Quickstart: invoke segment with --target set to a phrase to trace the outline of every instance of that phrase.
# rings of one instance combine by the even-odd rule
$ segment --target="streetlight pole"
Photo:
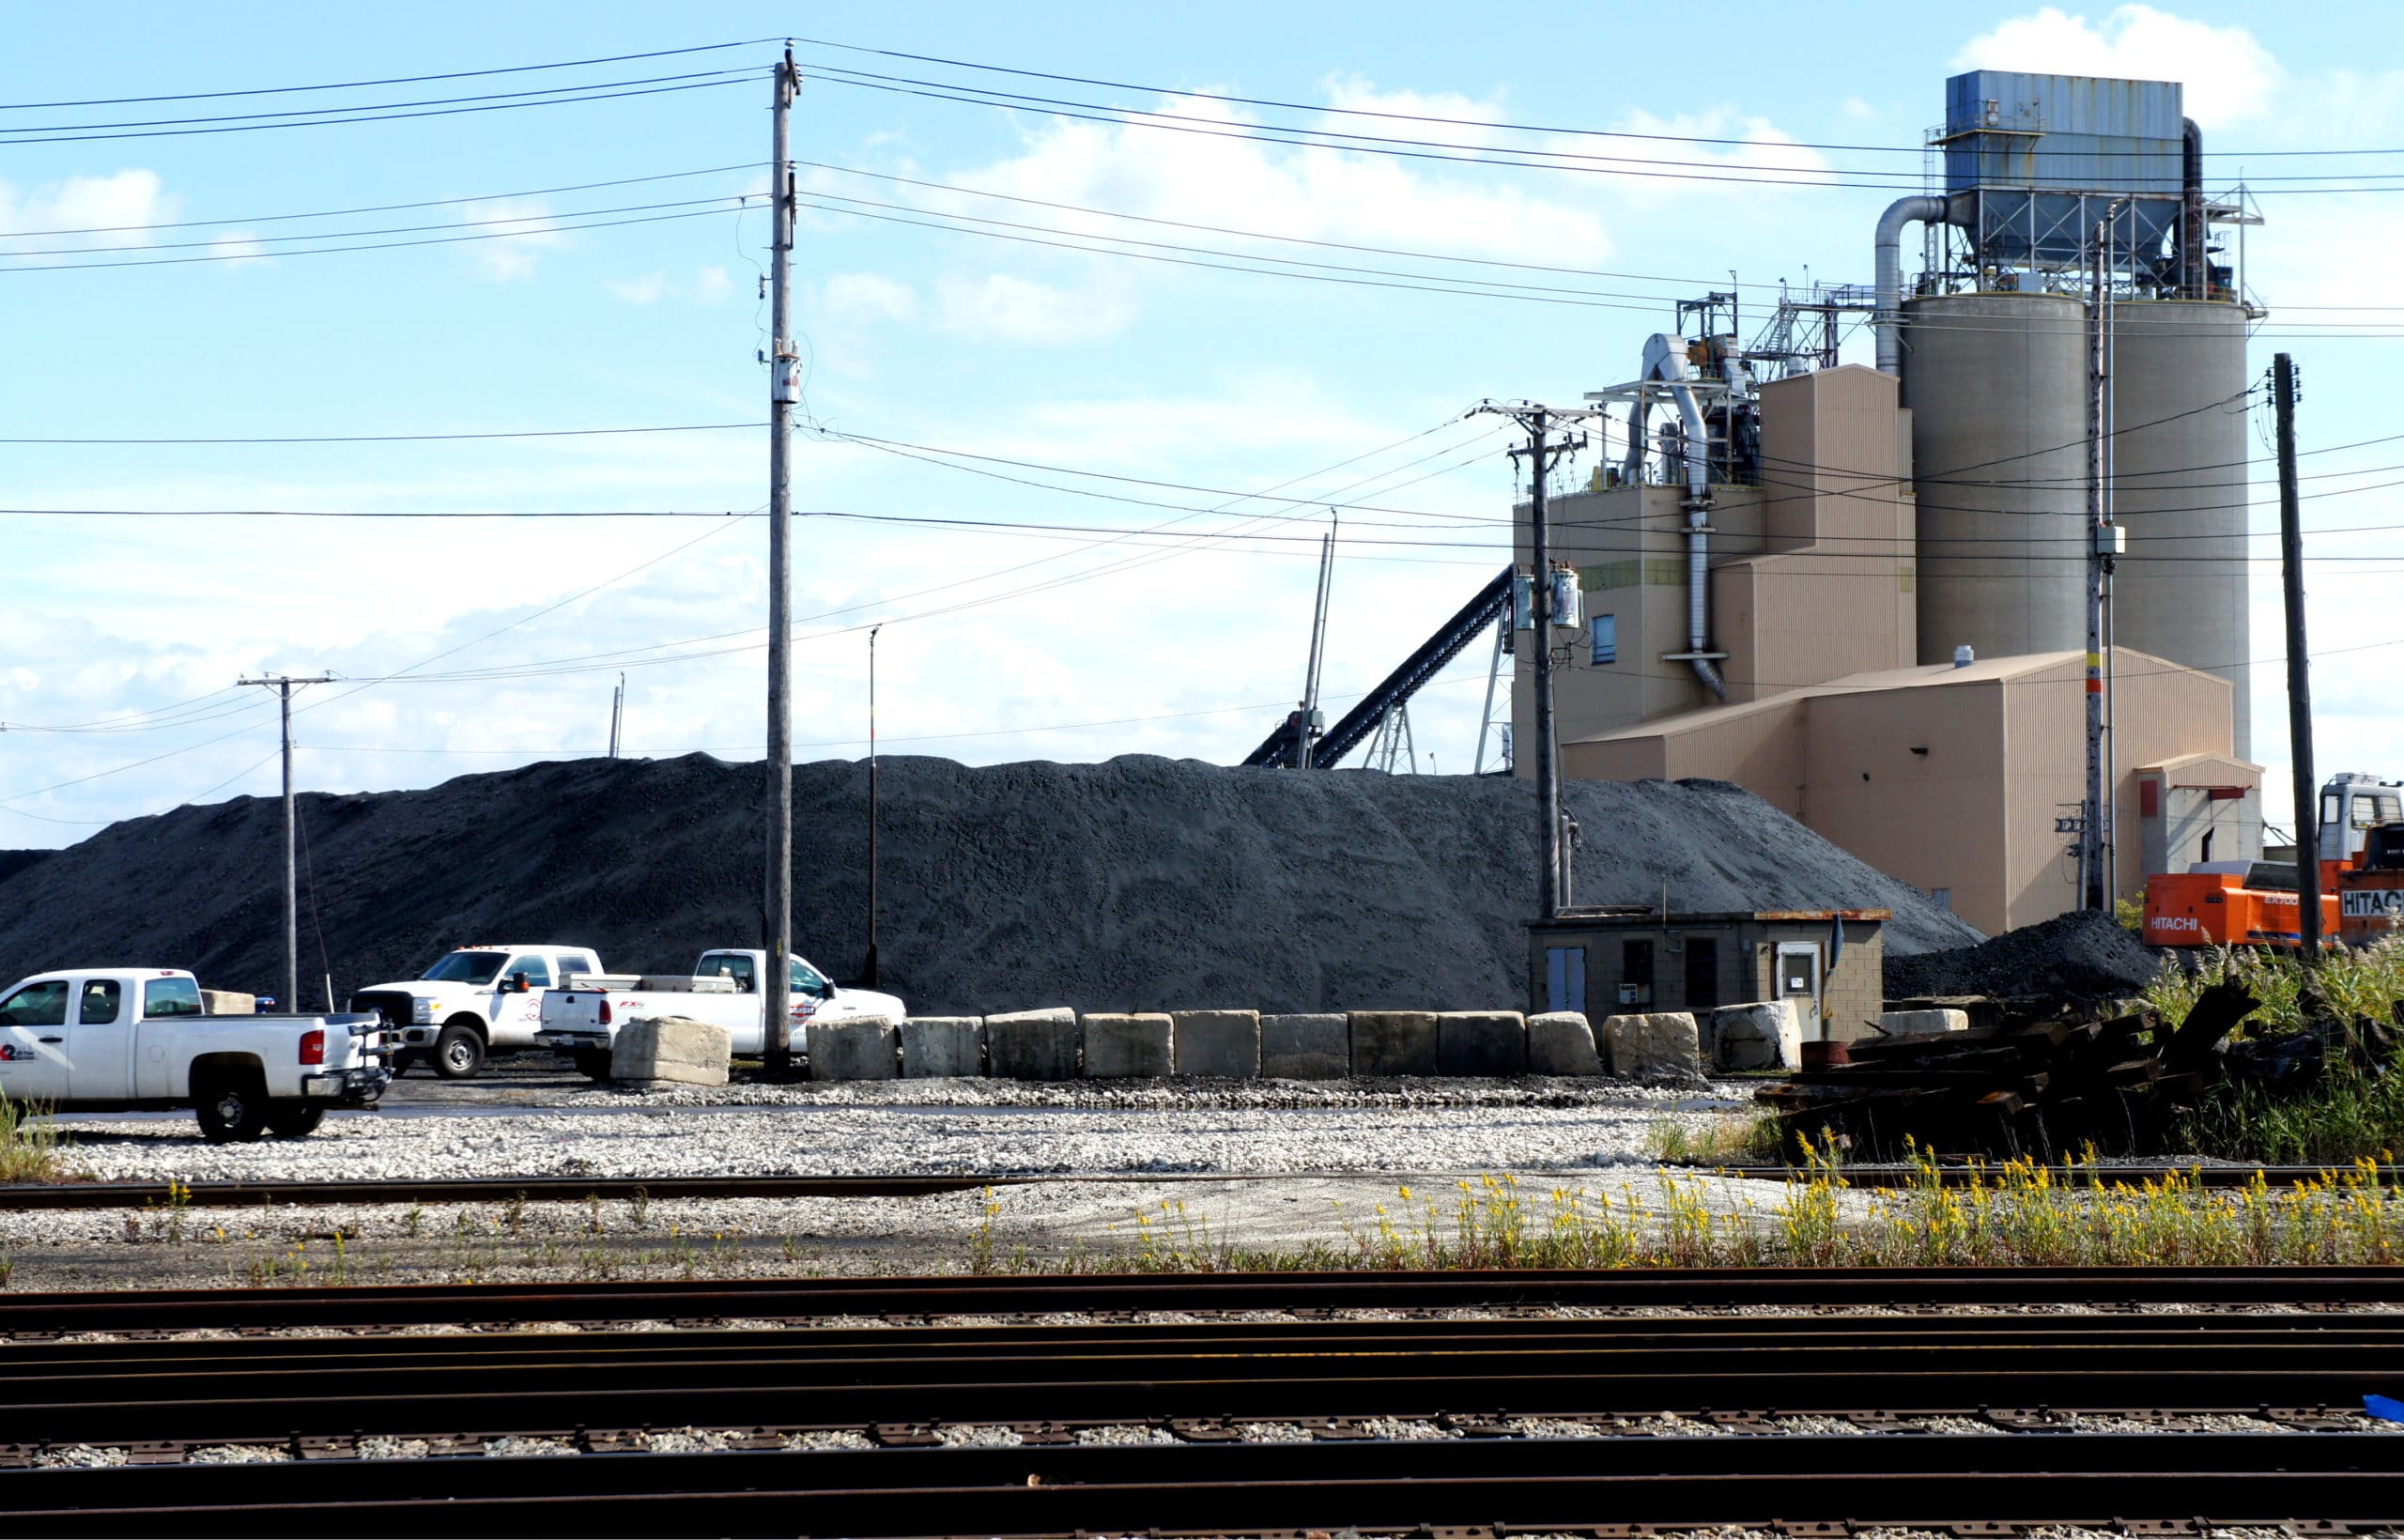
[[[239,685],[271,686],[277,690],[281,710],[281,748],[285,845],[285,935],[286,957],[286,990],[283,1003],[286,1014],[299,1011],[297,916],[296,813],[291,732],[291,700],[294,686],[333,682],[333,675],[326,673],[312,677],[270,676],[239,679]]]

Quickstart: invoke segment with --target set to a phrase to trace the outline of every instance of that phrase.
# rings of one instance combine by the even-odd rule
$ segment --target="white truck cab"
[[[763,1055],[766,1046],[759,982],[768,962],[764,949],[717,948],[702,952],[690,978],[620,977],[589,980],[586,987],[555,988],[543,1001],[539,1043],[570,1055],[588,1077],[608,1079],[616,1026],[638,1017],[680,1016],[719,1024],[729,1030],[735,1055]],[[804,958],[790,957],[790,1042],[806,1053],[806,1028],[812,1024],[875,1018],[900,1023],[907,1015],[902,1000],[886,993],[838,986]]]
[[[373,1106],[390,1079],[379,1060],[381,1024],[374,1016],[207,1016],[196,978],[185,970],[101,967],[60,970],[31,976],[0,993],[0,1093],[12,1102],[60,1111],[194,1110],[205,1136],[217,1143],[254,1139],[268,1132],[295,1138],[315,1131],[329,1106]]]
[[[447,1080],[474,1077],[489,1055],[534,1049],[544,994],[574,978],[598,976],[604,971],[593,948],[554,945],[479,944],[449,952],[414,979],[375,985],[352,993],[350,1009],[381,1015],[404,1061],[430,1057],[437,1073]]]

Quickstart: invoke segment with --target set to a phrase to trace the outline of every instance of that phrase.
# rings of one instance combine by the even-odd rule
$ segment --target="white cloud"
[[[2182,82],[2185,86],[2185,112],[2208,128],[2255,118],[2266,113],[2284,75],[2275,58],[2242,25],[2216,26],[2140,4],[2118,6],[2098,23],[2049,5],[2034,14],[2009,19],[1970,41],[1950,62],[1953,69],[1982,69]]]
[[[942,327],[953,333],[977,339],[1051,345],[1096,341],[1117,333],[1132,318],[1133,308],[1121,285],[1098,275],[1090,285],[1073,290],[1005,273],[991,273],[978,279],[948,275],[935,285]]]
[[[1631,159],[1675,160],[1677,167],[1637,166],[1639,172],[1663,171],[1672,175],[1641,175],[1614,179],[1613,191],[1629,205],[1647,208],[1672,200],[1733,195],[1758,202],[1763,189],[1778,190],[1796,182],[1813,183],[1830,178],[1828,162],[1765,117],[1726,104],[1664,116],[1639,109],[1624,116],[1613,127],[1632,135],[1664,136],[1668,140],[1721,140],[1732,144],[1638,142],[1597,152],[1589,146],[1584,153],[1607,153]]]
[[[879,274],[855,272],[836,274],[824,284],[823,307],[832,319],[857,323],[878,321],[910,321],[917,312],[916,294],[905,283]]]
[[[267,260],[270,254],[254,232],[244,230],[229,230],[212,238],[208,252],[211,256],[243,261]]]
[[[620,300],[638,305],[651,305],[670,297],[703,304],[717,304],[734,293],[733,281],[723,267],[712,265],[698,269],[689,279],[675,278],[664,270],[655,270],[632,279],[605,281],[604,286]]]
[[[472,241],[466,248],[477,267],[489,278],[502,282],[523,281],[534,275],[543,252],[563,249],[570,242],[567,234],[558,228],[547,199],[486,199],[468,206],[461,222],[477,225],[476,234],[498,238]]]
[[[23,257],[24,265],[53,265],[68,259],[64,254],[178,238],[137,227],[173,223],[181,211],[181,198],[165,192],[159,174],[146,169],[130,169],[104,176],[80,176],[29,189],[0,179],[0,257],[20,251],[51,254]]]
[[[1867,120],[1873,119],[1880,116],[1879,110],[1861,96],[1856,95],[1847,98],[1841,106],[1841,113],[1847,118],[1857,120]]]

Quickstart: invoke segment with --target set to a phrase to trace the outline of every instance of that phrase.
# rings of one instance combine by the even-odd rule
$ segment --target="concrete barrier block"
[[[210,1015],[256,1015],[256,998],[254,994],[203,988],[201,992],[204,1012]]]
[[[1437,1073],[1439,1044],[1437,1019],[1433,1012],[1397,1011],[1358,1011],[1348,1013],[1349,1050],[1352,1074],[1367,1076],[1430,1075]]]
[[[1439,1072],[1447,1076],[1482,1077],[1518,1076],[1526,1073],[1528,1063],[1525,1018],[1518,1012],[1443,1012],[1437,1015]]]
[[[890,1080],[899,1077],[900,1032],[897,1024],[881,1017],[809,1024],[806,1036],[811,1079],[824,1081]]]
[[[1715,1068],[1733,1070],[1799,1068],[1801,1052],[1801,1024],[1792,1000],[1778,1000],[1721,1007],[1712,1012],[1711,1049],[1704,1060]]]
[[[1599,1076],[1604,1070],[1592,1025],[1584,1013],[1564,1011],[1542,1013],[1526,1018],[1528,1070],[1533,1074],[1565,1076]]]
[[[1142,1013],[1134,1014],[1086,1014],[1080,1019],[1083,1079],[1121,1079],[1164,1077],[1172,1072],[1172,1020],[1167,1014]]]
[[[988,1072],[992,1077],[1043,1081],[1063,1081],[1077,1078],[1079,1056],[1078,1026],[1074,1011],[1067,1008],[1054,1008],[986,1016],[984,1020]]]
[[[1348,1026],[1345,1014],[1263,1015],[1260,1019],[1262,1076],[1270,1078],[1297,1079],[1343,1079],[1350,1072]]]
[[[1700,1083],[1703,1079],[1699,1050],[1699,1033],[1693,1017],[1686,1012],[1617,1015],[1607,1019],[1604,1029],[1604,1057],[1609,1073],[1624,1078],[1678,1083]]]
[[[1241,1079],[1256,1078],[1260,1072],[1261,1042],[1259,1012],[1252,1010],[1211,1009],[1172,1012],[1175,1070],[1179,1076]]]
[[[984,1023],[980,1017],[908,1018],[901,1025],[902,1076],[905,1078],[980,1077],[985,1073]]]
[[[634,1018],[618,1027],[612,1045],[611,1076],[620,1081],[721,1085],[728,1083],[732,1035],[722,1026],[684,1017]]]
[[[1880,1031],[1888,1036],[1912,1036],[1968,1030],[1969,1019],[1965,1011],[1954,1008],[1883,1011],[1879,1019]]]

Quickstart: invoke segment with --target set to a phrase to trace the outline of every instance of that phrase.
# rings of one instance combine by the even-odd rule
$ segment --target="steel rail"
[[[2042,1439],[1772,1437],[1713,1439],[1241,1444],[1177,1448],[1036,1447],[624,1455],[579,1459],[457,1459],[27,1471],[0,1476],[0,1508],[21,1532],[64,1534],[146,1532],[571,1532],[599,1534],[1293,1533],[1303,1532],[1632,1534],[1634,1525],[1729,1525],[1841,1535],[1875,1524],[2001,1535],[2042,1524],[2123,1528],[2133,1520],[2177,1518],[2206,1528],[2243,1524],[2339,1535],[2404,1519],[2404,1486],[2392,1438],[2371,1435],[2067,1434]]]
[[[130,1181],[0,1184],[0,1212],[171,1207],[224,1208],[392,1204],[441,1205],[485,1203],[650,1199],[916,1197],[947,1194],[994,1187],[1060,1184],[1142,1185],[1192,1182],[1252,1183],[1364,1176],[1360,1173],[1097,1173],[922,1174],[621,1178],[542,1176],[457,1178],[212,1182]],[[2245,1187],[2258,1175],[2275,1190],[2316,1180],[2363,1180],[2359,1167],[2286,1166],[2042,1167],[2045,1180],[2074,1191],[2093,1185],[2138,1184],[2174,1174],[2184,1182],[2212,1190]],[[1958,1187],[1997,1180],[1996,1169],[1948,1165],[1932,1173],[1890,1166],[1840,1168],[1837,1178],[1852,1188],[1899,1188],[1929,1184]],[[1784,1164],[1666,1168],[1678,1177],[1710,1175],[1759,1180],[1797,1181],[1810,1174]],[[1414,1182],[1453,1179],[1467,1173],[1406,1173],[1396,1178]],[[2394,1166],[2379,1166],[2371,1177],[2384,1186],[2404,1180]],[[1623,1174],[1584,1168],[1574,1174],[1581,1181]],[[1655,1168],[1630,1166],[1625,1175],[1649,1176]]]
[[[582,1428],[793,1424],[857,1428],[897,1424],[1416,1417],[1459,1412],[1624,1416],[1774,1408],[1786,1414],[1965,1414],[1992,1408],[2177,1409],[2183,1412],[2362,1405],[2363,1396],[2404,1381],[2404,1320],[2383,1316],[2194,1320],[2098,1317],[2076,1328],[2024,1317],[1966,1328],[1944,1318],[1862,1331],[1834,1319],[1790,1332],[1781,1321],[1696,1322],[1665,1332],[1650,1321],[1309,1323],[1300,1330],[1033,1327],[916,1332],[657,1333],[562,1345],[555,1333],[451,1339],[447,1348],[384,1351],[388,1340],[290,1353],[280,1341],[182,1345],[177,1353],[85,1353],[79,1344],[44,1348],[8,1365],[0,1442],[125,1443],[325,1436],[552,1435]]]
[[[904,1317],[1065,1313],[1601,1308],[1621,1310],[1759,1307],[1943,1307],[2156,1303],[2201,1306],[2404,1304],[2404,1266],[2354,1267],[1826,1268],[1047,1275],[574,1282],[155,1289],[93,1293],[0,1293],[0,1335],[103,1332],[325,1328],[396,1329],[404,1326],[712,1318],[822,1320],[834,1316]]]

